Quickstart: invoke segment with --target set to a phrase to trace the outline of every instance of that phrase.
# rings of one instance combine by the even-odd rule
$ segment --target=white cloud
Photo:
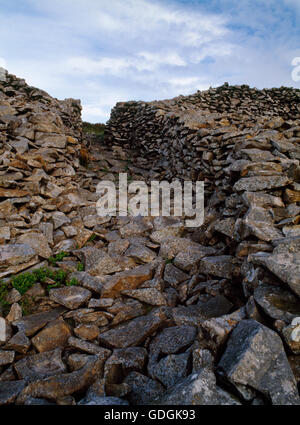
[[[137,55],[143,58],[145,63],[145,69],[151,69],[160,65],[168,65],[179,66],[179,67],[188,65],[187,64],[187,62],[176,52],[166,52],[156,53],[158,52],[153,53],[145,51],[146,52],[141,52]]]

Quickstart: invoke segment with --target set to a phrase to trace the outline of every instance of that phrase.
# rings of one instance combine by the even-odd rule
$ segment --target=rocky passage
[[[250,404],[299,405],[300,361],[300,118],[300,91],[284,88],[260,91],[246,86],[234,87],[226,85],[190,96],[152,103],[132,102],[119,104],[114,108],[103,139],[82,135],[79,100],[59,101],[0,69],[0,329],[4,330],[0,344],[0,404],[121,405],[131,404],[170,405],[233,405]],[[118,173],[127,173],[129,181],[179,178],[205,181],[205,222],[201,228],[185,228],[183,217],[99,217],[96,211],[96,185],[103,180],[118,181]]]

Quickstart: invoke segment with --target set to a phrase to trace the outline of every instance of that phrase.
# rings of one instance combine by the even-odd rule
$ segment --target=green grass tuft
[[[55,257],[50,257],[48,260],[48,261],[54,268],[57,264],[57,262],[59,262],[63,260],[63,259],[69,255],[69,254],[63,251],[61,251],[61,252],[54,256]]]

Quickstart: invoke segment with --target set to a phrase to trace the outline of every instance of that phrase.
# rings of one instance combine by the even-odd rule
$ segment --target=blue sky
[[[286,85],[300,88],[300,82],[293,81],[291,77],[292,68],[291,63],[294,57],[300,57],[300,0],[71,0],[0,0],[0,66],[4,66],[9,72],[26,79],[28,83],[43,89],[58,98],[74,97],[82,99],[84,119],[93,122],[104,122],[109,118],[110,110],[118,101],[133,100],[150,100],[168,98],[220,85],[226,81],[232,84],[247,84],[260,88]]]

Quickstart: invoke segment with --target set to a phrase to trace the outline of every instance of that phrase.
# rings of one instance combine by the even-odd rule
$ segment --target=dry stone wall
[[[135,149],[140,154],[153,163],[153,168],[158,167],[165,178],[180,177],[187,179],[213,178],[217,184],[224,174],[224,168],[238,157],[246,138],[251,140],[253,146],[259,144],[258,138],[270,138],[273,130],[281,129],[286,130],[298,125],[292,121],[300,117],[300,90],[288,88],[258,90],[252,89],[247,86],[230,86],[226,84],[216,89],[212,89],[189,96],[180,96],[171,100],[148,102],[132,102],[118,103],[112,111],[106,133],[106,140],[117,142],[124,146],[128,146]]]

